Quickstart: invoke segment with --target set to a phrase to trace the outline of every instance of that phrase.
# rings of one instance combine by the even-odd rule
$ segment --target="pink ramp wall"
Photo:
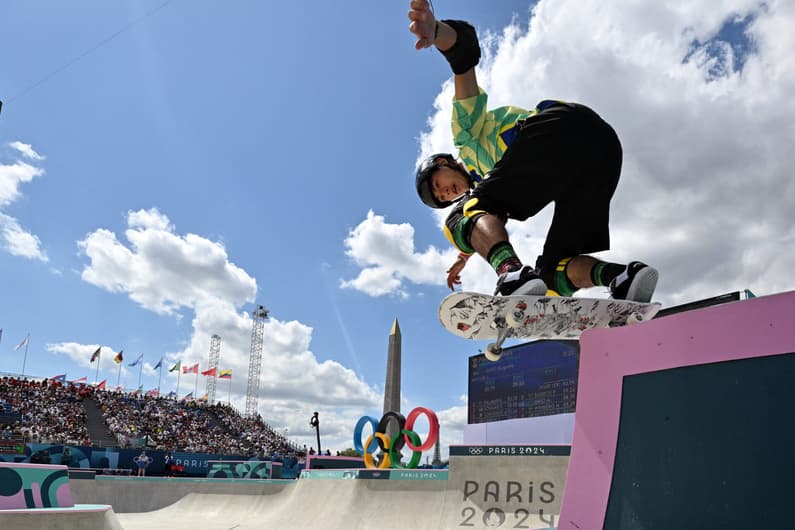
[[[617,444],[623,376],[681,367],[795,352],[795,291],[667,316],[647,323],[618,328],[589,330],[581,337],[581,355],[573,443],[558,529],[601,529],[604,523]]]
[[[74,506],[69,483],[67,467],[62,465],[52,465],[0,462],[0,510],[35,508],[68,507]]]

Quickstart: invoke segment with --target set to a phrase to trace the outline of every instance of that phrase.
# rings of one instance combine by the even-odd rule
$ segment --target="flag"
[[[93,354],[90,360],[90,363],[92,363],[99,358],[101,350],[101,347],[99,347]]]
[[[69,381],[72,383],[86,383],[87,381],[87,377],[85,376],[83,377],[75,380]]]
[[[120,364],[123,360],[123,350],[119,350],[121,351],[115,356],[113,360],[118,364]]]
[[[182,398],[183,402],[184,401],[191,399],[192,399],[193,395],[193,392],[191,392]]]
[[[57,375],[50,378],[50,380],[57,381],[63,383],[65,383],[66,374],[59,374],[61,375]]]
[[[182,360],[178,361],[177,362],[173,367],[169,369],[169,372],[177,371],[180,369],[181,365],[181,361]]]
[[[199,364],[197,363],[192,367],[182,367],[182,373],[184,374],[193,373],[198,374],[199,372]]]
[[[24,346],[27,346],[29,342],[29,335],[28,335],[13,349],[16,351],[17,351]]]
[[[104,380],[102,381],[96,385],[96,388],[99,389],[105,389],[106,387],[106,380]]]
[[[155,388],[148,391],[147,391],[145,395],[149,397],[157,397],[159,393],[159,389]]]
[[[174,391],[170,391],[166,396],[168,398],[176,397],[177,395],[178,394]]]
[[[228,370],[221,370],[218,376],[219,378],[224,379],[231,379],[232,377],[232,370],[230,369]]]
[[[199,401],[208,401],[208,393],[206,393],[197,400]]]
[[[138,365],[142,360],[144,355],[142,354],[141,354],[138,359],[137,359],[133,362],[129,364],[127,365],[131,367]]]
[[[157,364],[154,367],[155,370],[161,367],[163,359],[162,357],[161,357]]]
[[[215,377],[217,374],[217,370],[216,368],[212,368],[212,369],[201,372],[201,375]]]
[[[143,385],[141,385],[137,390],[133,392],[133,395],[138,395],[142,393],[143,391]]]

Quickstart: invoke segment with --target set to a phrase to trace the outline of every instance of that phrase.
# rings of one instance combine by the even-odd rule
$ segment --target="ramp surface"
[[[292,528],[359,529],[517,528],[536,529],[553,527],[557,521],[570,450],[570,446],[453,446],[448,470],[311,470],[296,481],[143,479],[117,478],[96,481],[98,496],[115,496],[113,522],[125,530],[230,529]],[[152,505],[154,499],[178,496],[179,500],[152,512],[135,509]],[[89,492],[86,486],[80,494]]]

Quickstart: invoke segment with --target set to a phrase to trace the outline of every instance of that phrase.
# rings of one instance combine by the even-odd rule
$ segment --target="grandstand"
[[[301,456],[298,445],[288,440],[265,423],[260,416],[244,417],[228,404],[211,404],[201,400],[187,401],[100,389],[88,385],[52,380],[5,376],[0,379],[0,440],[3,444],[3,453],[8,453],[15,445],[31,452],[37,452],[50,461],[54,456],[59,459],[64,447],[125,450],[142,448],[154,453],[167,452],[210,455],[214,457],[269,458],[271,454]]]

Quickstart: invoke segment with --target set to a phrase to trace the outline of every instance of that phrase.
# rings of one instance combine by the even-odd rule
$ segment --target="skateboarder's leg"
[[[487,214],[479,216],[475,221],[470,236],[471,246],[492,265],[498,275],[498,280],[494,294],[525,294],[542,295],[547,293],[547,287],[532,267],[523,265],[510,243],[504,223],[496,215]]]
[[[562,296],[571,296],[577,289],[598,286],[608,286],[613,298],[646,302],[650,301],[657,283],[658,271],[641,262],[635,261],[625,264],[613,263],[599,260],[586,254],[609,249],[609,236],[607,226],[607,207],[601,211],[582,207],[573,202],[560,201],[556,208],[544,248],[544,254],[537,259],[536,268],[542,278],[551,290]]]

